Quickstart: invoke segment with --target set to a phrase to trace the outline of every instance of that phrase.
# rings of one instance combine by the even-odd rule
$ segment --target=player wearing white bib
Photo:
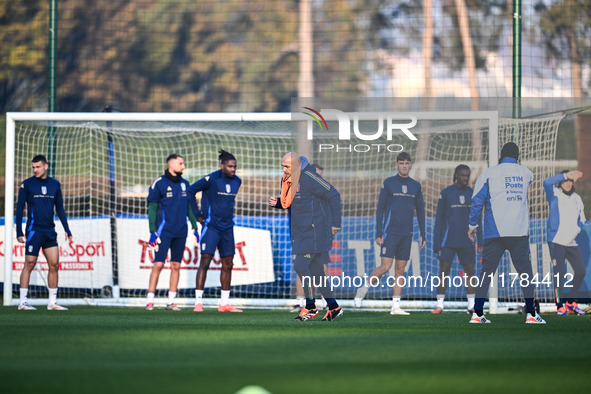
[[[520,283],[525,300],[527,313],[526,324],[545,324],[545,321],[535,312],[533,278],[529,247],[529,212],[527,191],[533,180],[533,174],[528,168],[517,163],[519,156],[519,149],[515,143],[509,142],[504,145],[501,151],[500,164],[486,169],[477,180],[472,198],[472,205],[469,220],[469,237],[473,242],[483,208],[485,210],[483,231],[484,245],[482,267],[479,278],[479,285],[476,289],[474,311],[470,323],[490,323],[483,313],[485,299],[491,279],[497,269],[505,250],[509,251],[513,264],[520,276],[527,276],[527,281]]]

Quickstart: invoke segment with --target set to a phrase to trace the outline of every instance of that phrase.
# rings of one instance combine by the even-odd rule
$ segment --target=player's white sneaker
[[[63,311],[68,310],[68,308],[61,306],[57,304],[49,304],[47,307],[48,310]]]
[[[24,302],[18,305],[18,310],[36,310],[36,308],[30,305],[26,302]]]
[[[395,308],[397,309],[392,309],[390,313],[392,315],[409,315],[411,314],[399,308]]]
[[[363,287],[358,288],[354,298],[354,306],[358,308],[360,308],[363,300],[367,294],[369,290],[369,287],[365,286],[361,286]]]
[[[181,309],[174,303],[170,304],[167,304],[166,309],[169,310],[176,311],[180,311]]]
[[[479,316],[475,313],[473,313],[471,318],[469,322],[470,323],[480,324],[481,323],[491,323],[491,321],[487,319],[484,315],[480,316]]]
[[[535,316],[533,316],[529,313],[527,313],[526,322],[524,323],[529,324],[546,324],[546,323],[540,316],[537,312]]]

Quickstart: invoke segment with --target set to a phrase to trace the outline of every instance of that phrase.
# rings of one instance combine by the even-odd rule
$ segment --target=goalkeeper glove
[[[155,232],[150,234],[149,246],[155,251],[158,251],[158,243],[159,245],[161,241],[157,233]]]
[[[193,233],[195,238],[195,245],[199,245],[199,233],[198,229],[194,229]]]

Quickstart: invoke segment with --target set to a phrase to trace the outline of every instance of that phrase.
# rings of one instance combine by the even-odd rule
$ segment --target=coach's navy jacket
[[[289,208],[292,250],[292,254],[318,253],[331,251],[332,243],[332,227],[341,228],[341,199],[339,191],[321,177],[309,163],[305,157],[301,156],[301,173],[298,187],[293,202]],[[280,197],[275,208],[282,208]]]

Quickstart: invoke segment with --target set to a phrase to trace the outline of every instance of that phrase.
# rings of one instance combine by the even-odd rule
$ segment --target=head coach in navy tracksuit
[[[292,250],[295,271],[301,278],[306,298],[306,307],[301,310],[296,320],[309,320],[318,316],[318,310],[315,304],[313,286],[317,287],[327,302],[329,309],[323,319],[330,321],[342,315],[342,310],[335,299],[324,272],[323,263],[323,258],[332,246],[332,237],[337,234],[341,226],[341,200],[340,193],[329,183],[317,174],[306,158],[295,153],[289,153],[283,157],[281,165],[283,170],[283,174],[281,186],[281,197],[270,197],[269,204],[274,207],[289,210]]]

